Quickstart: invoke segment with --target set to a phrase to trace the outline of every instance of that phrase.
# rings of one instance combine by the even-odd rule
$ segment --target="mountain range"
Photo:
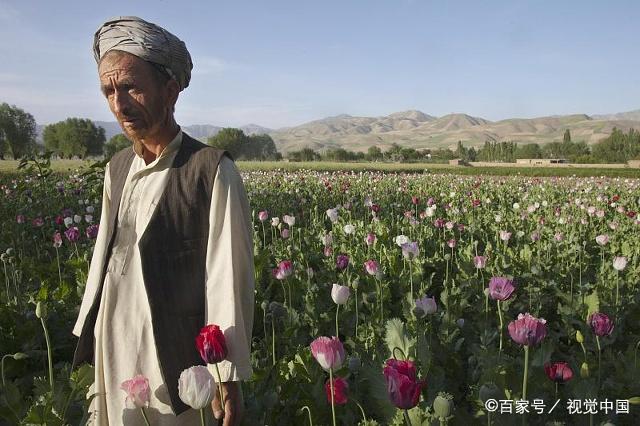
[[[455,113],[437,117],[415,110],[410,110],[377,117],[357,117],[344,114],[313,121],[292,127],[272,129],[253,124],[240,127],[247,135],[267,133],[274,139],[277,149],[284,153],[305,148],[321,151],[332,148],[342,148],[355,151],[365,151],[373,145],[386,149],[394,143],[413,148],[454,148],[459,140],[467,146],[480,146],[486,141],[514,141],[520,143],[545,143],[562,140],[565,130],[570,130],[573,141],[584,141],[591,145],[608,136],[614,127],[627,131],[630,127],[640,129],[640,110],[612,114],[594,115],[579,114],[550,116],[535,118],[516,118],[494,121],[461,113]],[[222,127],[206,124],[183,126],[183,130],[192,136],[203,141],[219,132]],[[107,140],[122,131],[117,122],[95,121],[96,125],[104,127]],[[38,126],[39,136],[44,126]]]
[[[595,143],[608,136],[615,127],[626,131],[630,128],[640,129],[640,110],[616,114],[597,116],[582,114],[543,117],[526,119],[516,118],[494,121],[459,113],[436,117],[415,110],[411,110],[380,117],[353,117],[346,114],[310,122],[296,127],[275,130],[270,133],[280,151],[285,152],[309,147],[321,151],[325,149],[339,147],[355,151],[363,151],[374,144],[384,149],[394,143],[413,148],[454,148],[459,140],[467,146],[480,146],[486,141],[514,141],[520,143],[546,143],[556,141],[562,141],[565,130],[569,128],[573,141],[584,141],[589,144]]]

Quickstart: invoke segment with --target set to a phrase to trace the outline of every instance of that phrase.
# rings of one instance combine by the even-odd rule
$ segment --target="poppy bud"
[[[451,394],[440,392],[433,402],[433,406],[435,414],[438,418],[442,420],[446,419],[452,415],[453,410],[454,406],[453,397]]]
[[[585,362],[583,362],[580,369],[580,375],[582,378],[586,378],[589,377],[589,367],[587,363]]]

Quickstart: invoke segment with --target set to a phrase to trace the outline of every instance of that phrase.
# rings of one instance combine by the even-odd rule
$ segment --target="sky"
[[[0,0],[0,99],[32,113],[40,125],[75,117],[114,121],[100,92],[92,49],[93,34],[104,21],[114,16],[135,15],[164,27],[184,41],[193,58],[194,68],[190,86],[181,93],[176,109],[176,119],[182,125],[203,124],[238,126],[254,123],[274,129],[340,114],[375,117],[413,108],[437,117],[451,113],[464,113],[492,120],[578,113],[595,114],[620,112],[640,109],[640,57],[638,53],[640,1],[565,0],[561,1],[488,0],[484,1],[357,0],[289,1],[270,0],[136,1],[56,1]]]

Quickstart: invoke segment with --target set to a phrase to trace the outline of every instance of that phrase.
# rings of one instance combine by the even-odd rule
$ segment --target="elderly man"
[[[174,107],[180,92],[188,86],[192,67],[191,59],[184,43],[164,29],[136,17],[120,17],[105,22],[95,34],[94,49],[102,91],[112,112],[133,146],[117,153],[106,166],[101,219],[84,296],[74,332],[79,338],[73,365],[87,362],[95,364],[94,398],[91,404],[90,424],[109,425],[137,425],[146,422],[139,411],[127,405],[121,383],[135,376],[144,375],[150,383],[150,400],[145,412],[152,425],[178,425],[199,424],[199,414],[181,402],[178,392],[178,377],[184,369],[203,363],[195,346],[195,338],[204,324],[218,324],[224,331],[228,348],[227,360],[219,364],[224,396],[224,425],[238,424],[242,405],[242,397],[238,381],[249,378],[252,372],[249,359],[254,303],[252,228],[248,201],[239,172],[226,152],[209,147],[183,133],[174,118]],[[216,394],[212,409],[217,418],[222,416],[222,406]]]

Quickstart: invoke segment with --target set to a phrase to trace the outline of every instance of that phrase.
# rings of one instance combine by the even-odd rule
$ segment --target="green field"
[[[63,160],[52,160],[52,169],[57,172],[71,172],[76,169],[89,167],[92,163],[92,161],[86,160]],[[19,161],[11,160],[0,160],[0,172],[18,172],[18,167]]]
[[[543,167],[515,167],[511,166],[499,167],[469,167],[453,166],[446,164],[420,163],[372,163],[368,162],[356,163],[326,162],[314,162],[238,161],[237,164],[242,171],[283,169],[281,170],[297,170],[301,169],[323,171],[372,171],[422,173],[451,173],[463,175],[487,175],[508,176],[512,175],[531,176],[596,176],[627,177],[640,178],[640,169],[595,167],[591,168]],[[86,168],[93,162],[86,160],[54,160],[52,164],[52,169],[57,172],[71,172],[77,169]],[[18,161],[4,160],[0,162],[0,172],[17,172]]]

